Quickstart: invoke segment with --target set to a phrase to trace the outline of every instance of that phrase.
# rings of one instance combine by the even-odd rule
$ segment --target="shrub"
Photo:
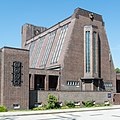
[[[0,112],[7,112],[7,108],[4,106],[0,106]]]
[[[93,101],[85,101],[87,102],[82,102],[85,107],[90,107],[94,106],[94,105]]]
[[[60,108],[60,105],[56,96],[49,94],[47,100],[48,104],[46,106],[47,109],[55,109]]]
[[[70,108],[75,108],[75,104],[73,102],[69,101],[70,102],[66,101],[65,104],[67,106]]]

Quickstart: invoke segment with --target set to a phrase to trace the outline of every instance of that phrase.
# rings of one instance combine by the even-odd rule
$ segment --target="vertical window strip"
[[[90,72],[90,32],[88,32],[88,72]]]
[[[34,49],[35,43],[36,42],[32,42],[29,50],[30,50],[30,59],[31,57]]]
[[[96,73],[96,32],[93,32],[93,72]]]
[[[56,53],[56,55],[54,59],[54,63],[57,63],[57,59],[59,51],[62,41],[62,40],[64,36],[65,31],[65,27],[63,27],[63,31],[60,39],[59,42]]]
[[[53,56],[51,60],[51,64],[57,63],[59,59],[62,48],[66,34],[68,26],[69,25],[66,25],[62,27],[61,30],[57,44],[57,45],[53,54]]]
[[[68,27],[65,29],[65,32],[61,45],[59,49],[59,51],[56,62],[58,61],[62,50],[63,45],[66,35]]]
[[[38,44],[37,45],[38,40],[37,42],[36,40],[34,48],[30,61],[30,66],[32,69],[33,65],[33,64],[36,52]]]
[[[58,48],[58,46],[60,42],[59,40],[60,40],[63,32],[63,28],[62,26],[60,33],[57,44],[56,48],[55,49],[55,53],[54,51],[53,56],[51,61],[52,61],[51,63],[55,62],[53,61],[55,57],[56,57],[56,54],[55,54]]]
[[[31,67],[34,68],[35,68],[36,64],[41,52],[42,45],[45,39],[45,37],[44,37],[40,38],[40,40],[38,41],[38,45],[35,52],[33,62],[32,60]]]
[[[88,47],[87,34],[87,30],[85,35],[86,39],[85,37],[86,41],[85,39],[86,43],[86,73],[88,71],[87,67],[88,63],[87,64],[88,60],[88,53],[87,49],[88,51]]]
[[[43,43],[45,39],[45,37],[41,39],[41,42],[38,48],[37,54],[36,58],[37,56],[35,63],[35,67],[39,59],[42,47]]]
[[[35,40],[34,45],[33,51],[30,58],[30,68],[32,65],[33,60],[34,62],[34,56],[36,52],[37,44],[38,46],[37,41],[36,42]]]
[[[89,73],[90,71],[90,31],[86,31],[86,72]]]
[[[43,63],[45,65],[46,64],[49,53],[52,43],[53,38],[52,40],[52,33],[49,37],[49,41],[48,41],[46,50]]]
[[[49,35],[48,40],[48,42],[46,46],[44,55],[42,59],[42,65],[44,65],[44,62],[46,58],[47,51],[48,51],[51,39],[51,35]]]
[[[46,65],[50,52],[55,38],[56,32],[56,31],[53,32],[49,34],[49,35],[47,44],[45,50],[41,63],[41,66],[45,67],[44,66]]]
[[[49,34],[48,42],[46,46],[44,55],[42,59],[42,65],[44,65],[44,62],[46,58],[46,54],[49,47],[50,43],[51,36]]]
[[[54,32],[53,34],[52,32],[51,40],[51,44],[49,44],[49,48],[47,53],[47,57],[45,63],[46,65],[48,57],[48,56],[52,47],[54,39],[55,39],[56,32]]]

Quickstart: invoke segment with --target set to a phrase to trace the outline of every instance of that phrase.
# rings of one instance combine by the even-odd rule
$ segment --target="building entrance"
[[[57,90],[58,82],[58,76],[51,76],[50,74],[49,79],[49,90]]]
[[[44,86],[45,81],[44,83],[45,79],[45,75],[35,75],[35,83],[34,84],[35,88],[34,86],[35,90],[44,90],[45,89]]]

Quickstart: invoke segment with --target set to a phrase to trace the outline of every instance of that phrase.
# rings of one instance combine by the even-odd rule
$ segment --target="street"
[[[112,110],[106,110],[90,111],[79,112],[65,113],[61,113],[51,114],[35,115],[27,115],[23,116],[25,115],[19,116],[10,116],[4,117],[6,116],[0,117],[0,120],[108,120],[106,119],[113,120],[120,120],[120,109],[114,109]]]

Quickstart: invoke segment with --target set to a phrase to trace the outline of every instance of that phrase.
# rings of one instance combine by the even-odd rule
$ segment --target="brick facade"
[[[18,49],[5,47],[3,48],[2,49],[2,55],[1,62],[2,60],[1,71],[1,103],[0,103],[1,105],[5,105],[8,109],[13,109],[13,105],[16,104],[20,105],[20,109],[28,109],[29,103],[29,51],[21,49]],[[13,63],[14,61],[18,61],[22,63],[21,73],[22,71],[21,81],[24,81],[21,84],[21,86],[15,86],[12,84],[13,76]]]
[[[48,29],[47,29],[42,33],[32,38],[35,38],[33,39],[29,39],[26,43],[26,48],[31,50],[32,43],[36,43],[33,52],[35,54],[36,47],[37,49],[37,44],[39,40],[42,36],[46,36],[42,46],[41,52],[39,56],[39,61],[35,68],[31,68],[37,71],[42,71],[38,73],[31,72],[32,76],[33,76],[31,80],[30,81],[32,87],[35,83],[33,82],[35,78],[35,74],[38,75],[45,75],[45,90],[49,90],[49,87],[48,89],[50,83],[49,78],[50,75],[55,75],[59,77],[58,83],[59,87],[58,90],[62,91],[79,91],[83,96],[83,97],[87,99],[86,95],[81,92],[83,91],[109,91],[116,92],[116,74],[114,70],[114,67],[110,50],[107,37],[104,26],[104,23],[101,15],[88,11],[78,8],[77,8],[71,16]],[[85,26],[86,28],[90,27],[90,29],[88,29],[91,33],[90,39],[93,39],[93,34],[94,30],[97,34],[96,39],[96,73],[92,72],[94,71],[93,65],[94,67],[93,58],[94,60],[93,51],[93,40],[90,41],[91,46],[90,47],[90,61],[91,59],[90,67],[91,71],[90,74],[86,74],[86,63],[85,56],[86,58],[85,51],[85,43]],[[59,39],[61,32],[61,28],[66,25],[68,25],[68,27],[66,35],[59,59],[56,63],[52,64],[51,65],[51,60],[54,54],[54,52],[58,43],[57,43]],[[56,30],[56,36],[50,51],[49,56],[47,60],[47,62],[44,67],[41,67],[39,63],[41,63],[43,56],[44,56],[45,48],[47,45],[50,33],[51,33]],[[56,71],[56,67],[58,67],[58,73],[52,74],[47,71],[52,70]],[[67,85],[68,81],[71,84],[79,82],[79,86],[73,85]],[[36,95],[41,96],[41,92],[36,92],[35,91]],[[69,98],[67,92],[65,92],[66,96],[65,99]],[[99,100],[104,101],[103,97]],[[93,93],[94,95],[97,93]],[[97,94],[101,94],[103,93],[99,93]],[[76,93],[73,92],[75,95]],[[35,89],[30,89],[33,90]],[[81,99],[80,95],[79,96]],[[111,100],[112,102],[112,97]]]
[[[79,8],[77,8],[71,16],[49,28],[36,26],[30,24],[26,24],[22,26],[22,49],[18,49],[6,47],[0,49],[0,104],[7,106],[8,109],[13,109],[13,105],[19,105],[20,109],[27,109],[35,104],[35,102],[42,102],[46,100],[48,93],[56,94],[59,98],[60,101],[71,100],[75,101],[78,100],[94,100],[102,103],[107,100],[109,100],[112,104],[113,95],[108,99],[108,93],[116,92],[116,74],[114,70],[114,67],[107,37],[105,30],[104,23],[101,15]],[[23,81],[20,86],[14,86],[12,82],[13,80],[13,64],[16,60],[22,64],[21,70],[22,74],[21,81]],[[30,97],[28,96],[30,92]]]

